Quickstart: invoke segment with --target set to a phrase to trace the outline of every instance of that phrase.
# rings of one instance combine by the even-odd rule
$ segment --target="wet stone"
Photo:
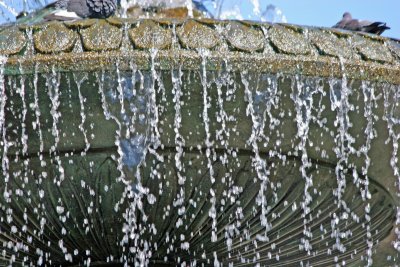
[[[158,25],[168,27],[172,27],[173,25],[178,26],[180,26],[184,24],[184,20],[180,19],[176,19],[172,20],[167,18],[152,18],[151,20],[158,24]]]
[[[240,23],[246,26],[252,27],[257,26],[258,28],[265,27],[269,28],[270,27],[274,24],[270,22],[253,21],[251,20],[240,20]]]
[[[380,42],[384,43],[387,38],[384,37],[379,35],[369,33],[361,32],[355,32],[356,35],[359,35],[363,37],[364,38],[372,40],[376,42]]]
[[[305,29],[302,27],[298,25],[286,23],[280,23],[276,24],[279,25],[283,27],[285,29],[289,29],[295,32],[299,33],[303,33]]]
[[[99,21],[96,19],[84,19],[86,20],[81,20],[67,21],[63,23],[68,27],[73,28],[87,28],[97,23]]]
[[[340,38],[348,38],[352,36],[353,34],[353,32],[341,29],[335,28],[329,28],[329,31],[335,35]]]
[[[103,20],[99,20],[97,23],[90,27],[81,31],[83,39],[83,44],[85,49],[92,51],[97,51],[114,50],[119,48],[121,44],[122,40],[122,30],[117,27],[111,25]]]
[[[182,26],[177,29],[177,34],[183,46],[191,49],[204,48],[211,49],[218,45],[220,40],[219,36],[215,30],[200,23],[196,22],[192,20],[189,20]]]
[[[40,22],[40,23],[30,25],[28,24],[23,24],[17,25],[19,29],[20,30],[25,32],[29,30],[34,31],[32,32],[41,30],[46,27],[48,23],[44,22]]]
[[[307,55],[311,53],[311,48],[309,43],[304,36],[290,29],[280,26],[273,26],[268,31],[268,35],[273,45],[281,52],[289,54],[302,55]]]
[[[389,48],[397,57],[398,58],[400,59],[400,42],[392,41],[388,41],[387,44]]]
[[[121,27],[132,24],[136,23],[136,20],[132,18],[124,18],[114,17],[114,16],[106,19],[106,21],[110,24],[114,26]]]
[[[196,19],[194,20],[204,25],[211,27],[215,27],[216,25],[224,23],[223,21],[219,21],[214,19],[208,18],[203,18],[199,19]]]
[[[76,41],[78,37],[77,33],[72,30],[68,29],[64,24],[54,23],[55,24],[50,24],[41,30],[34,34],[33,39],[34,37],[34,43],[35,47],[39,52],[46,53],[55,53],[60,52],[71,51],[74,46]]]
[[[381,62],[393,62],[393,58],[391,53],[387,46],[383,43],[371,40],[371,39],[362,37],[355,34],[352,38],[352,42],[354,46],[358,51],[364,59],[369,60]]]
[[[319,30],[310,30],[309,34],[311,41],[320,51],[324,55],[339,57],[342,57],[348,59],[355,57],[355,53],[351,48],[347,39],[345,38],[340,38],[333,34]]]
[[[144,20],[146,21],[141,22],[139,26],[130,30],[129,31],[129,36],[131,40],[135,45],[138,48],[144,49],[149,48],[165,49],[170,47],[172,42],[172,33],[170,29],[165,29],[160,26],[153,21],[149,20]]]
[[[257,30],[251,27],[246,26],[241,23],[237,22],[230,22],[226,27],[225,36],[231,46],[239,50],[250,52],[258,51],[264,49],[264,42],[265,38],[261,30]]]
[[[0,54],[6,55],[10,55],[19,53],[24,47],[26,43],[26,39],[25,34],[18,30],[18,28],[9,28],[2,31],[0,31]]]

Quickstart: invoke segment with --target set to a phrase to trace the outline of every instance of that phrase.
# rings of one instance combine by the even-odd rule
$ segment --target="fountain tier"
[[[232,21],[194,20],[93,20],[0,28],[0,89],[2,96],[0,104],[1,162],[2,178],[0,204],[0,239],[2,243],[2,264],[39,265],[120,264],[169,266],[275,266],[389,265],[398,262],[397,214],[399,174],[398,170],[400,55],[399,43],[385,38],[326,29]]]

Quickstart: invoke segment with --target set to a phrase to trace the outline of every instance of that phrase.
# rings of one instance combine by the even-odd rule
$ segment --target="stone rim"
[[[160,29],[167,28],[176,29],[177,37],[177,43],[170,43],[171,39],[165,38],[158,43],[155,48],[163,49],[166,53],[159,53],[160,69],[167,66],[172,66],[178,62],[184,61],[183,68],[191,69],[198,66],[199,56],[197,52],[198,48],[207,49],[212,53],[207,63],[211,69],[218,69],[225,59],[232,62],[232,67],[240,70],[246,68],[278,73],[299,74],[312,76],[333,77],[342,77],[339,56],[345,58],[343,65],[352,78],[377,81],[385,81],[395,84],[400,84],[400,45],[397,41],[386,38],[356,33],[339,31],[335,29],[302,27],[294,25],[273,25],[265,23],[208,20],[185,20],[184,21],[164,20],[139,20],[145,24],[151,24]],[[61,55],[53,55],[61,49],[41,51],[37,42],[31,53],[27,53],[21,48],[1,52],[9,56],[5,71],[6,74],[20,74],[19,65],[23,68],[25,73],[31,73],[35,70],[33,62],[38,62],[38,72],[45,72],[53,68],[62,71],[71,71],[78,70],[84,66],[88,69],[92,69],[100,62],[101,68],[112,68],[115,64],[115,59],[125,61],[133,59],[140,69],[149,69],[149,58],[148,45],[140,45],[136,46],[129,36],[129,32],[135,28],[139,21],[127,19],[116,19],[110,20],[85,20],[73,23],[58,23],[71,29],[72,33],[78,36],[75,46],[82,47],[81,51],[71,50],[63,47]],[[257,45],[238,47],[232,44],[233,37],[222,29],[230,25],[239,25],[252,31],[248,33],[259,41],[263,38],[264,42]],[[26,40],[18,41],[25,32],[40,30],[48,24],[32,26],[22,25],[10,28],[14,33],[15,41],[25,45]],[[187,28],[195,27],[203,39],[214,36],[206,42],[200,40],[195,42],[187,34]],[[296,38],[302,45],[283,45],[279,38],[279,33]],[[337,38],[342,47],[338,49],[333,49],[328,40]],[[359,40],[353,45],[348,42],[342,42],[342,37],[351,40]],[[95,33],[102,41],[94,42],[91,36]],[[366,50],[358,44],[360,40],[362,44],[372,48],[372,50]],[[75,64],[64,64],[64,62],[75,62],[82,61],[82,66]],[[0,35],[10,30],[5,31],[0,29]],[[342,49],[347,52],[343,54],[338,52]]]

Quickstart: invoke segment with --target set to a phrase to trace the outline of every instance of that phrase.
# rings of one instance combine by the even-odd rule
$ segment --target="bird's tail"
[[[366,32],[372,33],[374,34],[381,35],[385,30],[389,30],[391,28],[387,26],[386,23],[380,22],[374,22],[367,26],[366,27]]]

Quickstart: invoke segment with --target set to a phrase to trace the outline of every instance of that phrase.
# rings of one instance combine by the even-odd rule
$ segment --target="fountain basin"
[[[285,266],[304,264],[327,266],[340,262],[353,266],[372,262],[378,266],[395,263],[398,256],[395,248],[396,208],[399,204],[396,185],[398,109],[400,75],[398,42],[384,38],[326,29],[232,21],[192,20],[179,21],[159,20],[120,20],[110,19],[13,27],[0,30],[0,53],[8,57],[3,67],[0,87],[7,97],[2,99],[4,118],[2,126],[2,172],[4,177],[0,236],[3,242],[3,261],[24,264],[102,264],[111,263],[213,265],[217,264]]]

